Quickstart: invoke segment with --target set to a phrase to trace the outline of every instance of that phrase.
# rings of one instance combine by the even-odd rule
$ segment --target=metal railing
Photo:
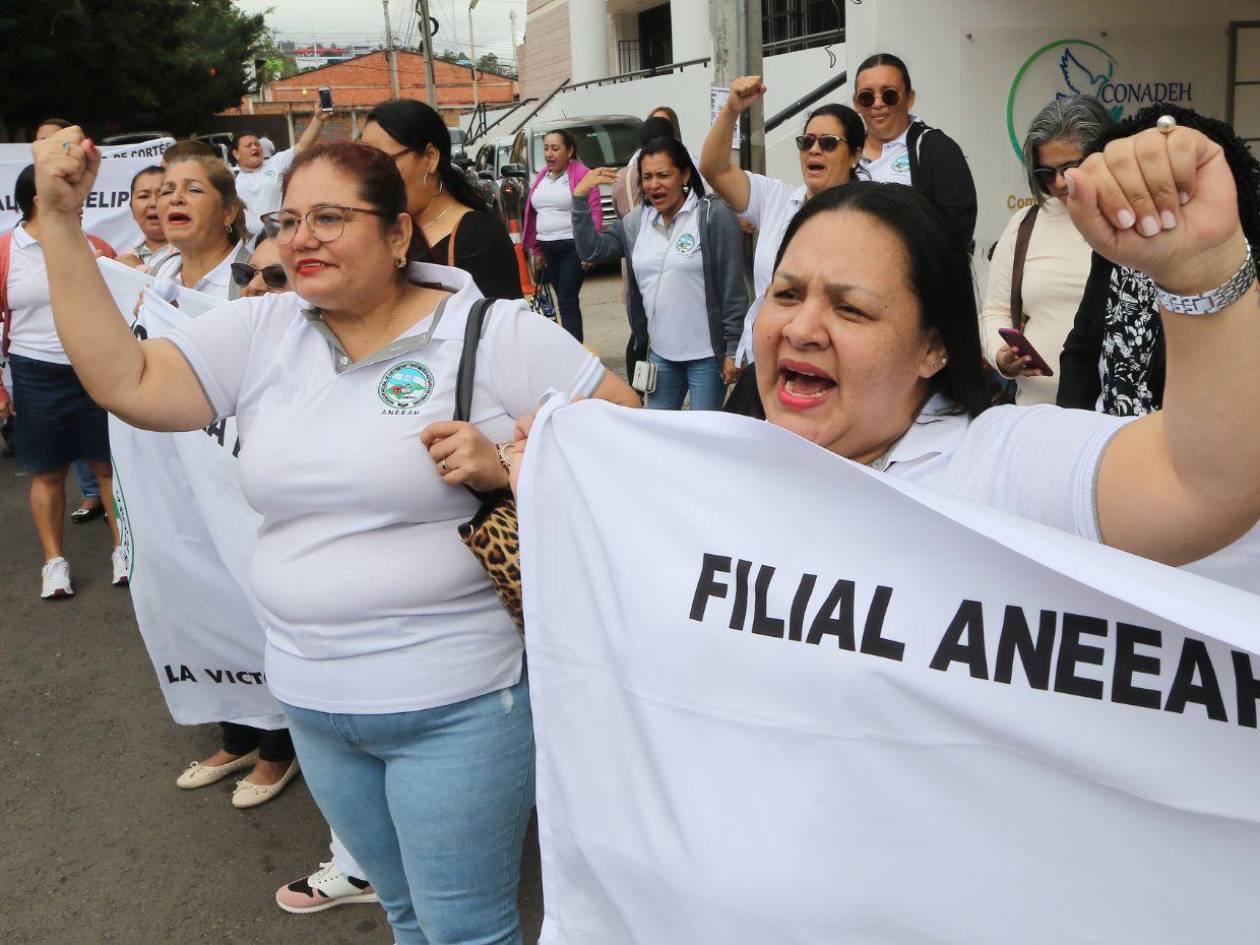
[[[669,74],[690,67],[700,65],[707,65],[711,60],[709,56],[685,61],[666,64],[659,66],[622,73],[598,79],[591,80],[564,86],[563,91],[570,91],[583,88],[592,87],[631,81],[635,79]]]
[[[764,129],[768,133],[847,82],[847,69],[801,97],[773,116],[765,120]]]
[[[498,125],[515,112],[525,105],[538,100],[532,97],[510,104],[506,111],[492,122],[487,125],[488,111],[486,103],[480,103],[474,111],[469,126],[468,135],[464,143],[465,150],[475,142],[488,134],[490,130]]]
[[[512,131],[513,136],[522,128],[543,108],[559,93],[569,87],[569,76],[566,79],[542,100],[537,105]]]
[[[763,56],[769,56],[804,49],[844,42],[846,31],[842,28],[830,30],[763,43]]]

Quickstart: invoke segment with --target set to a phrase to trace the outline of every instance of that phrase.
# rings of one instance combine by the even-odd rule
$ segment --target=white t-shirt
[[[20,223],[14,230],[10,247],[10,267],[7,285],[8,302],[12,315],[8,331],[11,353],[45,362],[69,365],[70,361],[63,349],[55,328],[49,290],[47,273],[42,246]]]
[[[573,202],[567,173],[563,173],[557,178],[553,178],[545,172],[532,196],[532,202],[537,215],[537,239],[543,242],[565,240],[570,240],[574,238],[571,215]]]
[[[260,215],[280,209],[282,200],[282,179],[284,173],[292,163],[296,155],[295,150],[291,148],[276,153],[252,172],[236,166],[235,188],[246,209],[246,224],[251,234],[256,234],[262,230]]]
[[[699,200],[692,192],[670,224],[666,224],[660,213],[651,207],[645,207],[642,212],[632,260],[634,272],[645,308],[651,351],[670,361],[685,361],[715,357],[709,329],[699,218]]]
[[[872,181],[883,183],[894,183],[911,186],[910,163],[906,140],[910,125],[918,120],[916,116],[909,115],[910,123],[899,137],[884,144],[879,158],[873,160],[863,155],[860,160],[860,166],[865,169]]]
[[[772,280],[775,260],[785,232],[792,218],[807,201],[807,189],[804,184],[794,187],[782,181],[745,171],[749,185],[749,198],[747,208],[740,216],[759,228],[753,266],[754,298],[746,317],[736,357],[737,364],[741,365],[753,362],[752,337],[756,314]]]
[[[429,423],[451,419],[466,316],[480,294],[466,272],[417,262],[408,271],[414,283],[439,283],[458,290],[442,307],[375,354],[351,363],[325,324],[293,292],[243,299],[206,313],[167,338],[179,347],[201,382],[217,418],[236,415],[242,492],[263,518],[251,567],[251,586],[267,617],[266,671],[270,687],[280,701],[313,710],[370,714],[418,710],[465,700],[517,683],[521,669],[522,642],[478,562],[458,538],[456,527],[474,514],[478,503],[466,489],[446,485],[417,437]],[[522,301],[499,301],[489,315],[478,353],[472,412],[476,427],[495,443],[511,439],[515,418],[532,411],[548,389],[588,396],[606,373],[600,363],[557,325],[532,313]]]

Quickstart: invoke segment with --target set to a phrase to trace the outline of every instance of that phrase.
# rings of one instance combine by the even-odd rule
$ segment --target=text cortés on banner
[[[543,409],[530,435],[519,500],[528,652],[538,752],[537,786],[548,945],[744,945],[931,941],[945,945],[1060,945],[1064,942],[1243,943],[1257,940],[1249,905],[1260,873],[1260,656],[1260,597],[940,494],[848,462],[769,424],[726,415],[630,411],[593,401]]]

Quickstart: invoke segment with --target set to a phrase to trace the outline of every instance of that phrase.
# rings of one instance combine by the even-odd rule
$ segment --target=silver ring
[[[444,474],[445,473],[449,473],[450,471],[447,461],[445,459],[440,462],[440,466]]]
[[[1157,119],[1156,126],[1159,131],[1166,135],[1171,134],[1177,126],[1176,119],[1170,115],[1162,115]]]
[[[71,144],[68,142],[63,142],[62,145],[63,151],[68,152],[71,150]]]

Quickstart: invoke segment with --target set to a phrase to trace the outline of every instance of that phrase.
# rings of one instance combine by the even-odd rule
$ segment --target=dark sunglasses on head
[[[864,89],[857,93],[854,99],[855,103],[861,107],[868,108],[874,106],[876,99],[876,93],[870,89]],[[901,94],[896,88],[884,88],[879,95],[885,106],[895,106],[900,100]]]
[[[1082,160],[1073,160],[1054,167],[1040,166],[1033,168],[1033,173],[1038,179],[1041,182],[1047,186],[1051,186],[1059,174],[1078,167],[1082,164]]]
[[[265,285],[272,289],[281,289],[287,287],[287,277],[282,266],[277,264],[263,267],[259,269],[247,263],[233,262],[230,267],[233,281],[238,287],[245,287],[252,281],[256,273],[261,273]]]
[[[812,134],[802,134],[795,137],[796,145],[801,152],[809,152],[817,141],[821,150],[825,152],[834,152],[841,142],[847,143],[846,139],[833,134],[816,135]]]

